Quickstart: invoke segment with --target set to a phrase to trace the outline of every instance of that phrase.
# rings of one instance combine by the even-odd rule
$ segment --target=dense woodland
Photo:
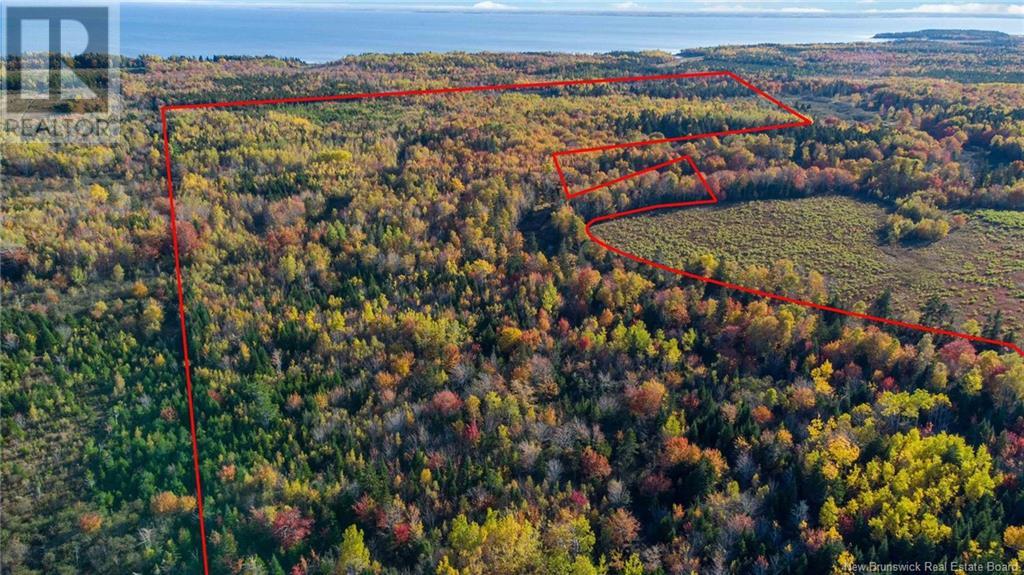
[[[548,155],[561,149],[777,122],[779,112],[726,80],[171,113],[174,175],[211,572],[255,574],[547,574],[830,573],[856,562],[907,560],[1024,562],[1024,358],[1007,350],[879,326],[735,293],[636,265],[587,241],[583,222],[603,212],[702,193],[691,174],[672,170],[566,202]],[[877,203],[892,215],[879,240],[925,244],[950,233],[976,210],[1007,226],[1024,226],[1024,55],[1001,46],[904,41],[896,44],[721,48],[680,54],[360,56],[321,66],[269,59],[142,59],[128,62],[121,139],[112,146],[3,145],[4,190],[2,309],[3,573],[199,573],[199,534],[158,107],[174,103],[731,68],[815,118],[813,127],[577,158],[567,169],[573,182],[603,181],[684,153],[691,154],[725,202],[842,194]],[[705,258],[693,264],[722,279],[757,276],[763,287],[841,306],[819,272],[785,260],[756,273]],[[998,313],[964,327],[967,314],[937,297],[918,313],[921,321],[1005,339],[1017,337]],[[1021,299],[1007,298],[1007,314],[1020,314]],[[887,301],[868,302],[884,316]]]

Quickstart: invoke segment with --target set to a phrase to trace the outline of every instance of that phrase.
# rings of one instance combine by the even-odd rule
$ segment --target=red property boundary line
[[[666,80],[720,77],[732,79],[765,100],[796,118],[793,122],[566,150],[553,153],[551,157],[567,201],[676,163],[685,162],[690,166],[709,196],[705,199],[659,204],[598,216],[585,223],[585,232],[591,240],[611,252],[657,269],[710,284],[766,298],[898,327],[1004,347],[1024,356],[1024,350],[1012,343],[833,307],[752,288],[692,273],[644,258],[611,245],[592,231],[594,224],[656,210],[718,204],[718,198],[690,156],[686,155],[577,191],[570,191],[560,159],[575,154],[593,153],[653,145],[770,131],[812,125],[812,120],[763,91],[730,70],[653,75],[471,86],[298,97],[164,105],[159,108],[161,122],[166,181],[169,204],[169,224],[172,241],[191,441],[203,570],[204,575],[210,574],[204,512],[190,359],[186,322],[186,313],[176,218],[168,113],[174,111],[250,107],[270,105],[331,102],[421,96],[536,89]]]

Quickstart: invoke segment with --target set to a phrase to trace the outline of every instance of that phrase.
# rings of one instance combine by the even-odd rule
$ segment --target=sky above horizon
[[[567,0],[387,0],[383,2],[372,0],[127,0],[122,4],[192,4],[238,6],[269,6],[303,8],[464,10],[481,11],[568,11],[631,12],[737,13],[774,13],[798,15],[831,14],[865,14],[955,16],[980,16],[1021,17],[1024,35],[1024,5],[1010,0],[1000,0],[981,2],[939,2],[924,0],[817,0],[805,1],[783,0]]]

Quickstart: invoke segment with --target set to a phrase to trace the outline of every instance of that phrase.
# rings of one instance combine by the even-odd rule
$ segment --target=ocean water
[[[1024,18],[958,17],[727,16],[717,15],[649,15],[522,12],[508,13],[346,10],[338,9],[131,4],[121,4],[121,53],[131,56],[146,54],[165,56],[268,55],[297,58],[310,62],[325,62],[352,54],[461,51],[504,51],[521,52],[544,51],[583,53],[656,49],[675,51],[685,48],[762,43],[802,43],[863,41],[880,32],[910,31],[931,28],[970,28],[1024,34]]]

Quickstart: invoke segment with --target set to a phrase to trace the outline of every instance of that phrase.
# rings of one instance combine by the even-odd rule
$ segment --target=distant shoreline
[[[722,46],[828,44],[881,41],[871,37],[881,32],[904,32],[938,28],[994,30],[1014,34],[1024,33],[1024,18],[877,15],[867,18],[833,14],[783,13],[720,14],[714,13],[557,11],[387,10],[366,8],[254,6],[195,4],[122,4],[120,52],[129,57],[142,55],[207,57],[215,54],[264,55],[321,63],[356,54],[481,52],[592,54],[662,50],[671,53],[686,49]]]
[[[173,1],[156,1],[152,2],[121,2],[121,7],[170,7],[253,10],[282,10],[294,12],[379,13],[407,13],[490,15],[557,15],[619,17],[661,17],[752,18],[931,18],[943,20],[974,18],[1021,20],[1024,27],[1024,15],[1005,13],[946,13],[942,12],[878,11],[819,11],[811,9],[744,11],[682,11],[660,10],[606,10],[558,8],[549,10],[533,8],[483,9],[453,7],[378,7],[370,6],[314,4],[310,3],[284,4],[276,2],[265,3],[217,2],[192,2],[185,4]]]

